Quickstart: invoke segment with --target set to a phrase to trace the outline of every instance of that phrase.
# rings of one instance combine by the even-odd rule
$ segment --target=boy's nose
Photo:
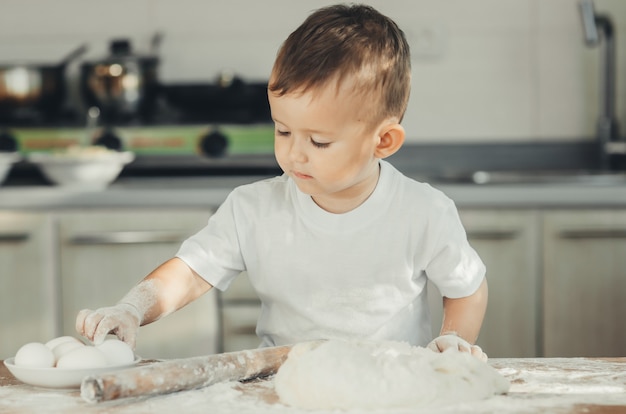
[[[289,155],[290,159],[294,162],[302,162],[306,161],[307,157],[304,148],[303,148],[305,140],[298,138],[294,138],[291,145],[289,151]]]

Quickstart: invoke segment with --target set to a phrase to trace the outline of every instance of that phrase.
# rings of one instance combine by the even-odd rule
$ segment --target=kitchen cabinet
[[[626,352],[626,331],[623,327],[626,316],[626,210],[562,210],[545,213],[543,232],[545,241],[544,270],[544,318],[543,331],[545,356],[595,356],[610,357],[623,356]]]
[[[93,309],[114,304],[120,300],[130,288],[151,271],[176,253],[182,240],[194,233],[205,225],[209,215],[206,209],[186,210],[131,209],[127,210],[93,211],[65,211],[59,217],[60,268],[62,300],[62,334],[75,334],[74,324],[77,313],[84,308]],[[216,291],[211,291],[184,308],[152,324],[139,328],[136,353],[144,358],[173,358],[209,354],[217,351],[219,329]]]
[[[43,214],[12,211],[0,211],[0,357],[9,357],[14,355],[19,348],[27,342],[44,341],[52,337],[56,330],[56,313],[50,311],[56,308],[57,298],[57,285],[54,272],[54,247],[50,242],[53,229],[53,224],[49,217]]]
[[[621,356],[626,348],[626,332],[620,328],[626,310],[626,210],[616,208],[548,207],[499,209],[465,206],[459,211],[471,243],[486,264],[489,284],[489,305],[478,343],[492,357]],[[113,205],[99,206],[32,208],[24,210],[4,207],[0,212],[0,356],[11,356],[26,342],[43,341],[61,334],[74,334],[74,321],[79,309],[106,306],[116,303],[135,283],[176,252],[182,240],[205,225],[211,211],[199,205],[152,208],[145,204],[122,207],[117,200]],[[223,294],[214,290],[182,310],[140,330],[137,354],[145,358],[171,358],[258,347],[259,341],[254,332],[261,306],[244,273]],[[441,321],[441,296],[433,289],[429,289],[434,334],[438,333]]]
[[[460,216],[466,230],[468,239],[485,264],[489,290],[489,302],[483,325],[477,343],[491,357],[532,357],[537,355],[539,346],[538,325],[540,306],[539,288],[540,284],[540,248],[537,241],[539,235],[540,215],[534,210],[480,210],[459,210]],[[440,294],[433,285],[429,285],[429,297],[434,336],[439,334],[442,318],[442,300]]]

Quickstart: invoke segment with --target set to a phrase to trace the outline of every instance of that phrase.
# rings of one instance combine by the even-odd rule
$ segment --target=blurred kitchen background
[[[598,111],[601,49],[584,46],[582,27],[576,0],[446,0],[366,1],[392,17],[407,34],[413,53],[413,92],[405,122],[410,142],[430,142],[584,140],[593,137]],[[76,0],[4,0],[0,6],[0,62],[56,63],[81,44],[88,44],[88,51],[68,68],[69,78],[77,77],[80,61],[106,57],[111,39],[128,38],[137,53],[148,53],[153,34],[159,32],[164,35],[158,51],[159,61],[158,78],[164,83],[213,82],[221,72],[230,71],[249,81],[266,82],[277,49],[287,34],[294,29],[311,10],[333,2],[323,1],[296,2],[285,0],[252,1],[146,0],[97,2]],[[618,36],[618,66],[617,113],[622,125],[626,123],[626,42]],[[595,0],[596,11],[611,15],[617,33],[623,33],[626,26],[626,2],[619,0]]]
[[[333,2],[323,1],[80,0],[3,0],[0,4],[0,65],[38,64],[63,66],[68,96],[50,112],[21,108],[0,112],[0,149],[21,153],[0,189],[0,358],[7,358],[23,343],[73,333],[73,320],[79,309],[113,304],[145,274],[174,254],[182,239],[199,229],[235,185],[279,173],[272,155],[273,128],[268,115],[264,89],[278,47],[312,10]],[[626,352],[626,332],[621,328],[626,312],[626,182],[623,139],[626,126],[626,0],[594,0],[591,20],[599,34],[595,45],[587,40],[578,0],[381,0],[367,2],[394,19],[406,33],[413,52],[413,88],[404,122],[409,142],[391,161],[406,174],[430,181],[456,201],[470,240],[487,263],[490,288],[490,306],[479,343],[492,357],[551,356],[623,356]],[[152,358],[186,356],[257,346],[253,330],[260,305],[243,275],[226,294],[208,296],[160,322],[141,330],[138,354]],[[136,155],[113,184],[101,192],[55,186],[26,158],[30,152],[55,150],[86,139]],[[86,65],[109,60],[112,50],[148,61],[154,75],[151,105],[125,113],[86,94],[81,76]],[[438,328],[440,313],[433,293],[434,326]],[[607,129],[607,107],[612,116]],[[95,116],[88,110],[100,106]]]

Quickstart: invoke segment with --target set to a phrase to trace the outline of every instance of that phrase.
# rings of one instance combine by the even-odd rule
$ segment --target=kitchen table
[[[487,400],[432,409],[407,408],[394,410],[384,410],[385,414],[434,413],[585,413],[626,413],[626,358],[503,358],[489,360],[489,364],[511,381],[511,388],[507,394],[493,397]],[[272,378],[242,383],[227,382],[200,389],[149,398],[139,398],[110,401],[91,405],[81,398],[79,390],[59,390],[38,388],[23,384],[14,378],[2,363],[0,367],[0,412],[9,414],[14,413],[87,413],[134,413],[193,413],[248,414],[289,414],[314,413],[284,406],[279,403],[273,388]]]

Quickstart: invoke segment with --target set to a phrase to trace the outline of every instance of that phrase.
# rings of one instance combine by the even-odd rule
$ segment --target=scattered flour
[[[367,410],[369,414],[522,414],[541,412],[553,413],[584,412],[626,412],[626,358],[607,360],[579,358],[551,358],[515,359],[492,359],[487,363],[511,382],[509,393],[477,401],[464,402],[438,407],[404,407]],[[363,409],[341,410],[334,409],[312,410],[291,407],[279,402],[275,390],[275,378],[244,383],[224,382],[200,389],[147,398],[125,399],[93,404],[86,403],[80,396],[79,390],[63,390],[39,388],[26,385],[14,379],[0,366],[0,382],[5,386],[0,386],[0,413],[7,414],[168,414],[172,413],[203,414],[210,412],[222,414],[363,414]],[[623,392],[614,392],[622,387]]]
[[[410,407],[440,407],[446,405],[481,400],[506,392],[509,388],[509,382],[493,368],[466,353],[452,352],[437,353],[425,348],[413,347],[405,343],[387,341],[380,342],[331,340],[315,347],[305,344],[295,345],[286,361],[275,376],[275,389],[281,402],[289,406],[307,409],[356,409],[371,410]]]

